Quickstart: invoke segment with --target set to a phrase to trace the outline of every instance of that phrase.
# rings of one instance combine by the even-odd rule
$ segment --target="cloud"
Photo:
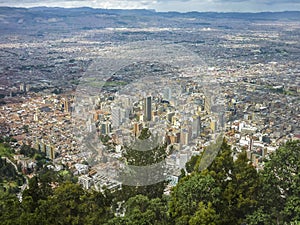
[[[300,4],[299,0],[0,0],[0,6],[10,6],[27,7],[40,6],[73,7],[78,7],[85,6],[97,8],[106,8],[129,9],[135,8],[139,9],[143,8],[148,9],[155,9],[159,11],[221,11],[225,12],[232,11],[247,12],[266,11],[300,10]]]
[[[187,2],[183,2],[186,0],[179,0],[167,1],[161,0],[156,4],[156,9],[160,11],[175,11],[179,9],[179,11],[207,11],[230,12],[249,12],[272,11],[293,11],[297,10],[300,11],[300,0],[190,0]]]
[[[156,3],[156,0],[21,0],[23,1],[17,0],[13,0],[9,1],[5,0],[0,0],[0,5],[24,7],[42,6],[65,7],[79,7],[84,6],[98,8],[116,8],[121,9],[144,8],[148,8],[149,5],[152,5]]]

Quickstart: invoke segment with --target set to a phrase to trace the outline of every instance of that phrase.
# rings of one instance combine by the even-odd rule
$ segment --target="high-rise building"
[[[188,145],[189,143],[189,134],[188,130],[184,129],[182,131],[181,129],[180,138],[180,143],[183,145]]]
[[[39,121],[39,117],[38,110],[36,110],[36,111],[33,118],[35,122],[38,122]]]
[[[28,83],[25,87],[25,91],[28,92],[30,91],[31,87]]]
[[[141,123],[134,123],[133,128],[133,132],[136,137],[140,135],[142,128],[143,128]]]
[[[55,152],[54,147],[50,145],[46,145],[46,156],[52,160],[55,159]]]
[[[65,112],[70,112],[70,103],[67,98],[66,98],[63,103],[64,111]]]
[[[209,114],[211,113],[211,96],[207,95],[205,97],[204,109],[208,115]]]
[[[151,96],[149,96],[145,98],[144,101],[144,121],[151,121],[152,117],[152,105],[151,107],[152,103]]]
[[[130,109],[121,108],[120,111],[120,117],[121,123],[127,122],[126,121],[127,119],[128,121],[130,113]]]
[[[219,124],[219,130],[221,130],[225,129],[225,113],[223,112],[219,112],[218,118],[219,116],[218,120],[219,122],[218,126]]]
[[[175,112],[169,112],[167,115],[167,117],[168,121],[174,123],[172,122],[177,119],[175,118],[174,117],[175,116]],[[175,119],[173,121],[173,118]]]
[[[165,88],[163,95],[163,99],[169,101],[171,100],[172,96],[172,92],[171,88],[167,87],[168,88]]]
[[[106,134],[109,134],[111,131],[111,123],[107,122],[106,121],[105,128]]]
[[[101,134],[107,135],[108,134],[111,132],[111,126],[110,122],[107,121],[102,123],[101,122],[100,129]]]
[[[192,138],[196,138],[200,135],[201,127],[201,119],[199,115],[196,115],[192,117]]]
[[[21,83],[20,86],[20,91],[23,92],[26,90],[26,86],[25,83]]]
[[[121,112],[119,107],[112,107],[111,111],[111,115],[112,125],[114,129],[118,128],[120,126],[121,122]]]
[[[217,121],[213,119],[212,119],[210,123],[210,127],[213,133],[215,133],[217,129]]]
[[[43,139],[42,139],[40,143],[39,141],[39,150],[45,153],[46,153],[46,145]]]

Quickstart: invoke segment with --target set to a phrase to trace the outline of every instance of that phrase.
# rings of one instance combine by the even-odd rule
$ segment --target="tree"
[[[188,165],[194,165],[194,172],[189,176],[183,178],[171,192],[170,209],[170,215],[176,224],[181,224],[196,223],[203,220],[209,210],[214,216],[206,223],[219,224],[241,224],[245,219],[247,215],[253,212],[258,203],[259,181],[259,177],[256,170],[250,163],[245,152],[240,154],[237,160],[233,161],[232,152],[230,147],[224,139],[219,150],[214,148],[218,153],[210,166],[206,170],[198,171],[201,155],[195,165],[194,158]]]
[[[224,140],[221,146],[221,149],[218,155],[213,162],[208,168],[208,173],[215,179],[217,184],[221,191],[221,195],[219,197],[220,202],[216,205],[214,205],[217,214],[222,215],[220,218],[219,224],[241,224],[245,219],[247,214],[252,213],[257,204],[259,188],[259,177],[254,167],[252,166],[247,158],[246,152],[241,153],[236,161],[233,160],[231,148]]]
[[[0,218],[1,224],[7,225],[11,225],[18,224],[17,219],[21,213],[21,210],[20,203],[16,197],[17,196],[8,193],[2,192],[0,189]]]
[[[23,192],[23,196],[26,197],[31,197],[33,201],[33,205],[31,203],[32,211],[38,206],[38,201],[41,200],[46,200],[49,195],[50,197],[53,193],[53,190],[51,186],[51,183],[57,181],[52,177],[54,176],[51,171],[48,171],[48,173],[36,175],[29,180],[28,189],[27,189]]]
[[[216,225],[218,221],[218,216],[213,208],[211,203],[209,202],[207,206],[202,202],[200,202],[198,208],[197,212],[194,215],[189,221],[189,224],[192,225],[197,225],[201,224],[210,225]]]
[[[32,158],[35,154],[36,152],[36,150],[32,148],[28,145],[23,144],[21,147],[20,152],[20,154],[23,154],[24,156]]]
[[[290,223],[300,220],[300,210],[299,206],[300,200],[299,198],[300,194],[300,174],[299,170],[300,166],[300,141],[289,141],[270,156],[270,159],[265,162],[264,170],[259,174],[262,181],[262,185],[259,198],[260,205],[258,212],[254,212],[254,215],[261,214],[270,215],[270,220],[272,224],[282,224],[283,222]]]
[[[220,149],[217,155],[212,163],[207,169],[210,173],[216,180],[217,183],[218,181],[218,185],[223,189],[225,189],[229,182],[232,178],[231,178],[234,165],[232,154],[230,147],[227,143],[225,139],[224,139],[220,147]]]
[[[25,133],[28,133],[29,131],[29,125],[23,125],[22,129],[23,129]]]
[[[169,212],[171,217],[176,224],[180,224],[184,221],[188,222],[191,218],[196,212],[199,206],[200,202],[207,205],[212,202],[215,205],[219,204],[219,197],[221,190],[217,185],[217,183],[213,177],[209,174],[199,173],[193,173],[192,175],[185,177],[181,179],[177,186],[172,190],[171,194],[171,198],[169,204]]]
[[[272,221],[271,217],[270,215],[265,213],[262,208],[258,208],[256,211],[251,214],[247,215],[246,221],[247,225],[270,225],[275,224]]]
[[[150,199],[157,198],[161,198],[163,195],[164,190],[167,182],[163,181],[155,184],[154,184],[142,186],[136,186],[122,185],[122,189],[114,193],[115,198],[115,202],[118,202],[127,201],[128,199],[137,195],[142,195],[146,196]]]
[[[166,149],[167,145],[164,143],[159,143],[159,139],[158,136],[151,135],[151,134],[148,128],[144,128],[141,133],[141,134],[132,145],[124,147],[123,156],[128,166],[125,170],[121,172],[120,178],[126,181],[131,180],[133,184],[129,185],[123,185],[119,195],[118,196],[118,201],[126,201],[130,198],[140,194],[149,197],[150,199],[155,198],[162,197],[164,189],[167,183],[166,181],[162,181],[157,183],[152,184],[154,177],[160,179],[158,178],[164,177],[165,168],[162,166],[158,168],[154,171],[149,172],[147,169],[143,170],[138,170],[138,176],[134,176],[137,174],[134,168],[140,168],[149,166],[157,164],[163,161],[166,157]],[[151,185],[144,185],[145,183]]]
[[[150,138],[151,137],[151,133],[148,128],[143,128],[139,137],[137,137],[141,140],[145,140]]]
[[[137,195],[131,198],[126,201],[125,206],[125,214],[124,218],[115,218],[111,220],[108,224],[115,224],[146,225],[164,225],[168,224],[167,207],[167,201],[163,198],[164,199],[157,198],[153,199],[149,199],[148,197],[141,195]]]
[[[185,166],[188,173],[190,173],[194,171],[195,170],[195,166],[196,166],[198,159],[199,161],[199,156],[192,156],[190,160],[187,162]]]
[[[223,224],[240,224],[244,221],[247,214],[251,214],[257,206],[258,202],[258,195],[260,188],[260,182],[258,174],[254,167],[252,166],[247,158],[246,152],[242,152],[244,153],[239,154],[238,159],[234,163],[229,180],[225,188],[222,192],[222,199],[224,204],[221,205],[226,208],[220,209],[226,215],[222,217]]]

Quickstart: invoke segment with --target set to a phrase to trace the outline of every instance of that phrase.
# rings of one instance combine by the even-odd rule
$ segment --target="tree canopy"
[[[194,158],[189,163],[191,172],[186,176],[182,177],[179,182],[171,191],[169,196],[163,195],[163,187],[158,191],[157,186],[134,187],[126,186],[120,191],[112,192],[106,189],[103,193],[90,190],[85,190],[72,179],[63,179],[57,172],[46,170],[41,170],[38,175],[29,180],[29,189],[24,191],[22,203],[18,200],[14,194],[0,190],[0,218],[1,224],[77,224],[92,225],[96,224],[119,225],[199,225],[223,225],[233,224],[262,225],[285,224],[299,224],[300,218],[300,181],[299,177],[300,159],[300,141],[288,142],[271,155],[269,160],[265,160],[264,169],[258,172],[248,160],[245,152],[239,154],[237,159],[233,160],[231,147],[224,141],[218,154],[213,162],[207,169],[199,171],[196,165],[201,156]]]

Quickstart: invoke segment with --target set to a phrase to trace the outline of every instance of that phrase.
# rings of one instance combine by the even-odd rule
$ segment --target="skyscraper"
[[[111,115],[112,125],[114,129],[118,128],[120,126],[121,122],[121,115],[120,108],[118,107],[113,107],[111,110]]]
[[[63,103],[64,108],[64,112],[70,112],[70,103],[67,98],[66,98]]]
[[[102,123],[101,122],[100,129],[101,134],[107,135],[108,134],[111,132],[111,123],[107,121],[106,121]]]
[[[171,100],[172,96],[172,92],[171,88],[167,87],[164,89],[163,95],[163,99],[169,101]]]
[[[201,127],[201,119],[199,115],[194,115],[192,118],[192,138],[196,138],[200,135]]]
[[[211,96],[207,95],[205,95],[205,100],[204,109],[208,115],[209,114],[211,113]]]
[[[152,103],[151,96],[149,96],[145,98],[144,101],[144,121],[151,121],[152,117],[152,109],[151,105]]]
[[[217,129],[217,121],[215,119],[211,119],[210,126],[210,127],[212,131],[212,133],[215,133]]]

